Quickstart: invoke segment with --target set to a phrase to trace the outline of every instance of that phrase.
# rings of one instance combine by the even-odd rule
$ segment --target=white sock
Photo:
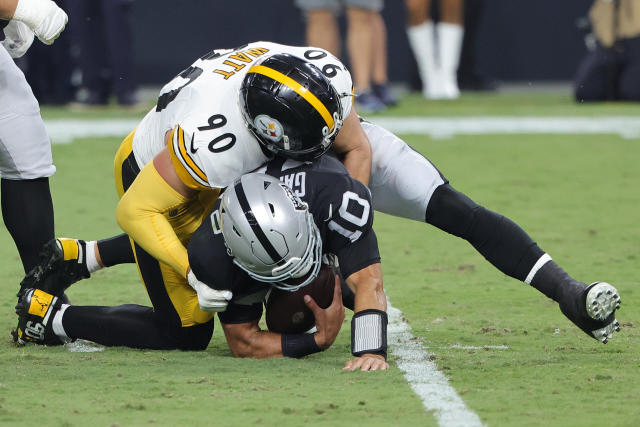
[[[457,71],[460,59],[464,30],[461,25],[450,23],[442,22],[437,24],[437,30],[440,62],[442,70],[442,75],[445,94],[449,98],[455,98],[459,97],[459,89],[457,83]]]
[[[408,39],[416,61],[423,86],[423,95],[428,98],[438,98],[441,91],[441,72],[436,50],[436,45],[434,35],[434,25],[430,20],[424,23],[416,26],[408,26],[407,31]]]
[[[62,319],[65,311],[71,305],[67,304],[62,304],[60,309],[56,313],[52,321],[52,327],[53,331],[62,341],[66,342],[70,342],[71,338],[67,335],[62,323]]]
[[[92,273],[102,268],[103,268],[98,261],[96,255],[96,248],[97,246],[96,241],[86,241],[86,263],[89,273]]]

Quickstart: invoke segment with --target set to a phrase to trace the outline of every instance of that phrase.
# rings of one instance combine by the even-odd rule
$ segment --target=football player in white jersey
[[[38,254],[42,245],[54,237],[54,216],[48,179],[56,170],[53,164],[50,143],[41,117],[38,103],[22,72],[15,64],[12,58],[20,57],[26,52],[36,36],[44,43],[51,44],[65,27],[67,16],[52,0],[0,0],[0,28],[5,35],[0,48],[0,164],[2,216],[5,224],[16,244],[25,273],[38,263]]]

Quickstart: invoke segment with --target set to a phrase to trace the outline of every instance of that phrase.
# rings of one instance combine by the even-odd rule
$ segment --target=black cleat
[[[15,343],[19,345],[24,345],[28,343],[33,343],[43,345],[61,345],[65,343],[53,332],[52,322],[55,314],[60,308],[62,304],[60,298],[40,290],[27,288],[22,291],[18,303],[15,308],[19,318],[18,325],[15,331],[11,332]]]
[[[605,282],[595,282],[585,288],[577,299],[570,303],[566,304],[560,304],[561,311],[575,324],[588,335],[606,344],[613,334],[621,329],[618,322],[615,317],[615,311],[620,308],[620,297],[618,292],[615,287]]]
[[[53,295],[62,297],[65,290],[72,284],[82,279],[91,277],[86,262],[86,242],[82,240],[59,238],[50,241],[44,245],[40,253],[40,262],[25,277],[21,283],[18,297],[19,299],[24,289],[34,288],[42,290]]]

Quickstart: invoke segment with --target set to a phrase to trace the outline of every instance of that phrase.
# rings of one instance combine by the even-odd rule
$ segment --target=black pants
[[[579,102],[620,100],[627,101],[640,101],[640,37],[636,37],[619,41],[613,48],[606,48],[599,46],[585,57],[579,66],[574,86],[575,99]]]
[[[135,83],[133,73],[133,19],[132,0],[67,0],[70,19],[69,25],[74,44],[79,47],[78,64],[82,72],[83,84],[88,90],[105,101],[109,95],[114,94],[121,98],[125,97],[135,90]]]

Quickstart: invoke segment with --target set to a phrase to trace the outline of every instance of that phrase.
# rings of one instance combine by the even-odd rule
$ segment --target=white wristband
[[[354,314],[352,320],[351,329],[351,348],[353,356],[359,356],[366,353],[382,354],[386,360],[387,342],[387,324],[388,320],[386,312],[375,309],[367,309]]]

